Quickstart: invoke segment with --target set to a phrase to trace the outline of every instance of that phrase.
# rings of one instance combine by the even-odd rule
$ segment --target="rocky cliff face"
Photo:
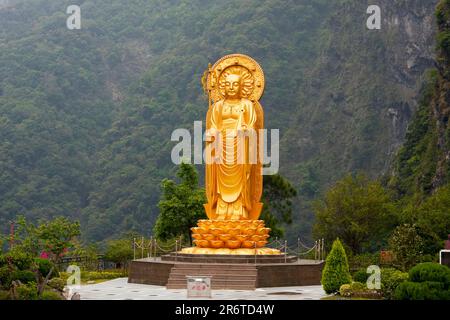
[[[388,172],[396,153],[404,141],[407,127],[412,115],[418,107],[419,94],[424,72],[434,66],[435,38],[436,31],[434,14],[437,1],[418,0],[398,1],[382,0],[377,3],[381,9],[381,30],[367,30],[366,21],[369,16],[366,11],[373,1],[344,1],[337,5],[332,16],[325,21],[319,40],[321,47],[315,63],[305,76],[310,80],[303,90],[296,114],[281,143],[281,155],[282,171],[300,187],[299,213],[297,229],[312,219],[307,202],[347,172],[364,171],[375,177],[384,172]],[[286,162],[293,165],[282,165]]]
[[[333,16],[326,21],[322,35],[324,44],[313,68],[307,76],[311,79],[297,111],[296,125],[292,124],[290,129],[284,137],[284,159],[301,159],[304,166],[312,168],[318,160],[321,166],[312,171],[318,172],[328,166],[327,175],[318,174],[326,180],[331,181],[337,178],[345,171],[366,170],[375,174],[388,169],[393,156],[404,140],[406,128],[412,114],[417,109],[418,93],[424,70],[434,66],[434,40],[435,28],[434,13],[436,2],[420,0],[410,1],[379,1],[382,21],[380,30],[367,30],[366,25],[368,2],[346,1],[337,7]],[[288,171],[290,175],[299,176],[304,170],[292,166]]]
[[[426,196],[450,181],[450,129],[449,125],[450,107],[450,68],[449,64],[450,52],[450,1],[442,0],[438,6],[436,12],[438,31],[436,38],[437,46],[436,69],[430,73],[428,83],[422,91],[421,103],[409,127],[405,143],[399,152],[390,183],[401,195],[417,193]]]

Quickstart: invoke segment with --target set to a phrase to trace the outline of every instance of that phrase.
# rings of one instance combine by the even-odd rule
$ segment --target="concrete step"
[[[233,280],[213,280],[211,284],[212,289],[234,289],[239,290],[237,289],[248,290],[254,290],[256,287],[256,280]],[[177,280],[169,279],[169,281],[167,284],[167,289],[186,289],[187,285],[187,280]]]
[[[257,268],[253,265],[248,266],[244,265],[235,265],[227,264],[229,265],[213,264],[176,264],[175,263],[174,268],[179,269],[193,269],[198,270],[202,269],[215,270],[232,270],[236,271],[245,270],[254,270]]]
[[[211,276],[215,277],[219,276],[224,277],[255,277],[259,274],[255,271],[252,271],[236,273],[221,271],[223,272],[217,271],[218,272],[208,271],[207,270],[200,272],[187,272],[175,270],[170,273],[170,275],[175,276],[184,276],[182,277],[189,276]]]
[[[256,280],[257,276],[256,274],[254,275],[232,275],[234,276],[219,274],[214,275],[208,274],[202,274],[200,275],[193,275],[194,276],[199,276],[197,277],[204,276],[208,276],[212,278],[212,281],[220,280],[224,279],[225,280],[233,279],[240,280]],[[173,280],[177,279],[186,280],[186,276],[192,276],[192,275],[180,274],[170,274],[170,276],[169,280]]]
[[[209,272],[218,273],[231,274],[250,273],[254,273],[258,270],[256,268],[250,269],[228,269],[227,267],[221,268],[179,268],[173,267],[171,271],[186,272],[192,272],[196,273],[203,272]]]
[[[230,285],[222,286],[216,286],[212,285],[212,290],[255,290],[256,288],[255,286],[243,285],[234,285],[228,284]],[[173,284],[169,284],[165,287],[168,289],[186,289],[186,284],[182,285],[181,284],[177,284],[171,285]]]
[[[218,289],[255,290],[257,279],[257,268],[253,265],[232,265],[210,264],[177,264],[172,267],[166,287],[175,289],[186,288],[187,284],[186,276],[211,276],[212,278],[211,283],[212,289]]]

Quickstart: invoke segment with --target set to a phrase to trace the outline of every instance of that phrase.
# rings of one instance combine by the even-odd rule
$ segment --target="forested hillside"
[[[170,162],[171,131],[176,128],[193,129],[193,121],[205,119],[207,103],[203,95],[200,78],[207,65],[226,54],[237,52],[252,55],[263,67],[267,81],[263,104],[267,128],[280,128],[281,140],[280,170],[299,190],[293,224],[288,231],[288,237],[309,237],[311,220],[309,203],[329,185],[348,171],[364,170],[374,176],[388,170],[394,154],[403,141],[407,124],[416,107],[417,94],[424,70],[433,66],[435,0],[380,1],[383,21],[381,30],[366,30],[368,1],[354,0],[306,0],[192,1],[184,0],[80,1],[82,22],[80,30],[67,30],[65,10],[73,1],[57,0],[9,0],[0,3],[0,226],[6,228],[8,221],[21,214],[34,219],[62,215],[80,219],[84,238],[91,240],[104,240],[132,230],[149,235],[156,218],[161,179],[174,176],[176,167]]]

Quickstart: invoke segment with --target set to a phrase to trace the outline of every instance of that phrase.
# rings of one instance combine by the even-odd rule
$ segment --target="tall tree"
[[[361,174],[356,176],[348,175],[334,185],[326,194],[323,200],[319,200],[315,203],[314,207],[316,218],[313,232],[316,237],[325,239],[327,243],[331,243],[335,238],[339,238],[351,249],[353,253],[360,253],[364,250],[369,249],[374,249],[385,244],[384,240],[396,225],[395,205],[390,195],[378,181],[371,181],[365,176]]]
[[[194,165],[182,163],[179,168],[177,175],[181,182],[178,184],[172,180],[164,179],[162,182],[162,195],[158,205],[160,212],[155,225],[154,230],[156,237],[162,240],[166,240],[172,238],[182,235],[190,239],[191,235],[190,228],[195,226],[198,220],[206,218],[203,205],[206,201],[204,189],[198,187],[198,175]]]
[[[281,224],[283,223],[288,224],[292,223],[292,200],[297,194],[296,190],[287,179],[278,174],[273,175],[268,175],[264,176],[263,185],[263,193],[262,200],[264,204],[263,210],[260,218],[265,221],[266,227],[272,228],[271,237],[277,237],[281,238],[284,234],[284,230]]]

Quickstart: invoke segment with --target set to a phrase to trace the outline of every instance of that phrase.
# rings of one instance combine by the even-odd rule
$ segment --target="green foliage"
[[[78,222],[72,223],[65,217],[56,218],[50,221],[41,221],[37,227],[33,224],[27,222],[25,218],[19,216],[17,234],[15,238],[13,247],[4,255],[0,256],[0,283],[3,288],[15,292],[12,294],[13,298],[22,299],[34,299],[34,291],[37,297],[41,297],[49,279],[59,275],[55,265],[66,251],[73,246],[74,237],[80,234]],[[38,258],[37,257],[42,250],[49,254],[50,260]]]
[[[333,243],[332,248],[330,252],[327,257],[324,268],[322,272],[322,278],[321,282],[324,290],[327,294],[336,292],[340,289],[341,285],[346,284],[351,282],[351,277],[349,271],[348,263],[346,254],[341,242],[337,238]]]
[[[353,277],[352,277],[354,281],[362,283],[366,283],[369,276],[366,269],[361,269],[359,270],[353,274]]]
[[[54,278],[59,276],[59,273],[54,264],[54,263],[47,259],[35,258],[34,260],[40,274],[44,276],[44,277],[48,275],[52,267],[53,267],[52,274],[50,275],[50,279]]]
[[[336,183],[332,188],[328,190],[323,200],[317,202],[315,206],[316,222],[314,228],[314,234],[316,238],[324,238],[326,243],[331,243],[333,239],[339,237],[350,250],[355,254],[360,253],[364,250],[380,248],[382,244],[380,240],[385,239],[387,234],[392,230],[396,223],[395,206],[389,194],[378,181],[371,181],[363,175],[354,176],[348,175]]]
[[[8,265],[19,270],[26,270],[31,268],[32,266],[33,260],[33,256],[31,255],[27,252],[22,251],[20,247],[13,247],[10,251],[5,254],[6,261],[8,261]]]
[[[352,292],[351,289],[351,285],[349,284],[342,284],[339,290],[339,294],[344,297],[350,297]]]
[[[48,290],[44,290],[46,291],[43,291],[39,299],[40,300],[64,300],[64,297],[59,293],[54,291]]]
[[[206,218],[203,205],[206,201],[204,190],[198,187],[198,179],[195,167],[186,163],[182,163],[179,168],[177,174],[181,181],[178,185],[174,181],[165,179],[162,183],[162,198],[158,205],[160,209],[160,214],[154,227],[155,234],[158,239],[165,240],[182,235],[186,238],[190,238],[191,234],[190,228],[195,226],[198,220]]]
[[[389,240],[389,244],[390,248],[394,254],[395,258],[393,259],[395,260],[394,265],[404,271],[408,270],[419,261],[423,253],[424,243],[422,239],[418,233],[415,225],[404,224],[397,227],[393,232]]]
[[[450,268],[436,263],[421,263],[412,268],[409,272],[409,281],[403,283],[395,290],[394,298],[400,300],[450,300]]]
[[[68,219],[64,217],[58,217],[52,220],[40,223],[36,230],[37,236],[42,242],[44,251],[50,253],[50,258],[55,262],[59,261],[65,252],[73,247],[73,241],[75,237],[80,235],[80,226],[79,222],[72,222]]]
[[[62,292],[63,291],[66,284],[66,282],[65,280],[61,278],[55,278],[57,277],[50,279],[47,285],[51,288],[55,289]],[[46,291],[43,292],[43,293],[44,294]]]
[[[352,271],[362,270],[362,269],[366,270],[368,266],[373,265],[380,265],[380,256],[378,252],[373,253],[351,254],[351,251],[348,255],[349,266]]]
[[[429,263],[422,263],[415,266],[409,271],[409,277],[410,281],[415,282],[423,282],[427,281],[438,282],[442,283],[446,289],[450,288],[450,268],[446,266],[437,263],[433,263],[427,262]]]
[[[32,283],[36,283],[36,276],[34,272],[26,270],[15,270],[11,275],[11,279],[20,281],[21,283],[26,284]]]
[[[113,279],[121,277],[126,277],[127,275],[126,271],[101,271],[97,272],[93,271],[82,271],[81,276],[82,281],[105,280],[103,279]]]
[[[30,283],[28,284],[21,285],[16,288],[17,301],[18,300],[37,300],[38,298],[38,293],[36,285],[36,283]]]
[[[0,288],[0,301],[3,300],[10,300],[10,295],[8,291],[2,290]]]
[[[292,224],[292,215],[293,205],[292,200],[297,194],[297,192],[290,182],[285,178],[278,174],[273,175],[265,175],[263,179],[263,190],[262,201],[264,204],[260,219],[264,220],[266,227],[271,228],[271,232],[270,234],[272,238],[276,237],[281,238],[284,236],[284,230],[280,225],[281,223],[288,224]]]
[[[437,141],[436,126],[433,119],[432,108],[430,108],[430,104],[435,94],[438,78],[436,71],[429,71],[420,93],[419,107],[413,116],[409,125],[404,144],[398,152],[395,164],[396,170],[389,183],[401,196],[415,193],[428,194],[432,189],[432,181],[436,170],[437,152],[435,145]]]
[[[116,240],[112,240],[108,241],[107,246],[105,254],[105,259],[113,262],[118,264],[122,267],[125,267],[129,261],[133,259],[132,240],[128,239],[120,239]]]
[[[408,273],[403,272],[393,268],[381,268],[381,290],[382,294],[385,299],[393,299],[393,296],[396,289],[400,284],[408,280]]]
[[[450,300],[450,290],[444,290],[443,283],[426,281],[418,283],[414,282],[404,282],[399,285],[396,290],[394,296],[395,300]]]
[[[443,248],[443,240],[447,238],[448,233],[450,229],[450,211],[447,209],[450,208],[450,184],[438,189],[422,203],[411,210],[411,212],[406,212],[406,218],[411,221],[415,221],[415,223],[418,227],[425,244],[424,252],[430,254],[434,254]]]
[[[438,28],[437,37],[437,49],[438,47],[436,70],[429,72],[427,80],[423,86],[418,108],[409,126],[404,146],[399,150],[395,164],[395,172],[389,184],[396,189],[400,196],[407,195],[415,195],[423,198],[432,194],[437,188],[450,182],[450,164],[447,156],[450,149],[450,141],[448,119],[449,101],[446,97],[448,90],[450,78],[450,29],[449,25],[450,7],[447,0],[441,0],[436,9],[436,15]]]
[[[10,288],[11,282],[12,281],[11,276],[11,271],[9,267],[7,266],[4,266],[0,267],[0,288],[2,288],[6,290]]]
[[[358,298],[375,299],[379,299],[380,297],[380,293],[376,290],[374,290],[368,289],[365,283],[357,282],[353,282],[350,284],[345,284],[340,287],[339,293],[342,297],[349,298]]]
[[[437,22],[439,27],[439,31],[437,35],[438,47],[441,51],[442,56],[447,60],[447,63],[450,62],[450,29],[449,25],[450,17],[450,3],[446,0],[441,0],[438,5],[436,9],[436,14]],[[448,75],[448,70],[447,73]]]

